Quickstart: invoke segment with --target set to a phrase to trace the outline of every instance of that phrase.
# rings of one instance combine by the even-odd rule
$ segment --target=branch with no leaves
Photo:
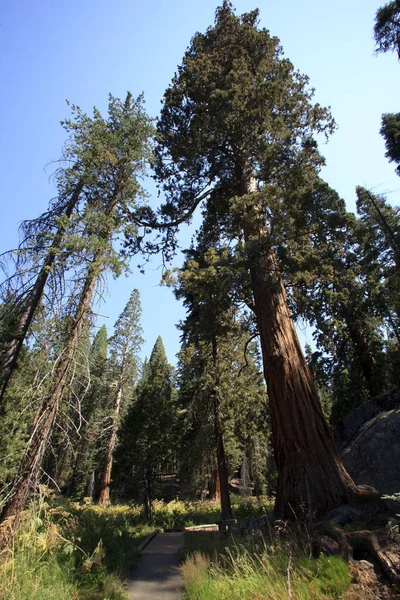
[[[247,341],[244,348],[244,353],[245,365],[242,366],[239,371],[237,377],[239,377],[241,373],[245,368],[249,366],[249,364],[247,356],[247,350],[249,345],[252,340],[259,336],[259,335],[258,331],[257,333],[253,334]]]

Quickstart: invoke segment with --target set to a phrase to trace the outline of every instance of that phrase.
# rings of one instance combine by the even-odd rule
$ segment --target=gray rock
[[[342,459],[345,467],[357,485],[362,484],[374,487],[382,494],[391,494],[400,491],[400,409],[380,413],[365,423],[359,430],[352,442],[342,451]]]
[[[343,505],[333,510],[326,514],[326,521],[332,521],[340,525],[344,525],[353,521],[360,517],[361,511],[355,508],[348,505]]]
[[[337,425],[334,434],[336,444],[341,452],[356,436],[365,423],[371,420],[381,412],[385,412],[400,408],[400,389],[395,389],[369,400],[350,413],[341,421]]]

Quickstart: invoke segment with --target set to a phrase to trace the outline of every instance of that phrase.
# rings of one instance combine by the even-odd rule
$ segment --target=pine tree
[[[361,187],[357,187],[357,211],[359,215],[358,229],[359,247],[359,252],[362,257],[364,273],[373,281],[378,288],[375,300],[382,315],[393,322],[397,322],[393,329],[397,330],[400,316],[400,307],[398,299],[400,288],[400,210],[396,207],[392,207],[383,196],[376,195]]]
[[[152,514],[152,503],[155,497],[157,477],[175,458],[176,405],[173,378],[173,369],[168,363],[162,339],[158,337],[152,351],[149,361],[145,363],[141,378],[135,391],[134,400],[121,427],[119,447],[116,455],[119,484],[122,488],[135,484],[137,494],[143,502],[146,518],[150,519]]]
[[[236,18],[231,4],[226,0],[217,10],[215,25],[204,34],[196,34],[170,87],[166,92],[159,122],[156,172],[168,199],[162,210],[165,216],[181,215],[195,208],[204,192],[207,196],[205,213],[214,219],[216,229],[228,238],[239,240],[243,245],[245,262],[249,273],[263,356],[264,373],[270,400],[275,454],[279,476],[275,512],[277,517],[310,516],[347,501],[357,493],[356,487],[344,469],[336,449],[331,432],[325,420],[291,317],[271,238],[275,224],[297,220],[295,215],[301,213],[303,192],[314,182],[316,169],[323,163],[312,134],[331,132],[333,124],[329,111],[312,102],[312,92],[308,87],[308,78],[296,72],[288,59],[284,58],[278,39],[270,36],[268,30],[257,28],[258,10]]]
[[[382,115],[382,125],[380,131],[380,133],[383,137],[385,141],[386,149],[385,155],[389,161],[397,164],[396,172],[400,177],[400,113],[393,114],[389,113]]]
[[[256,362],[257,353],[249,338],[249,333],[243,321],[232,321],[232,327],[219,341],[219,397],[218,414],[223,437],[224,451],[229,479],[241,470],[244,463],[248,463],[248,475],[255,483],[256,491],[260,494],[262,485],[265,481],[267,452],[268,427],[265,420],[267,409],[267,400],[261,372]],[[184,494],[192,498],[207,485],[211,496],[220,501],[225,499],[221,492],[220,476],[217,469],[217,439],[215,433],[213,394],[215,382],[211,342],[197,340],[196,342],[185,341],[179,354],[178,373],[179,396],[178,400],[181,416],[181,446],[179,475]],[[227,510],[225,506],[221,506],[225,519]]]
[[[142,330],[140,323],[141,310],[139,292],[135,289],[132,293],[124,310],[119,317],[115,325],[114,334],[109,340],[111,355],[111,371],[110,375],[114,377],[112,393],[113,398],[112,411],[107,423],[108,437],[105,455],[105,462],[101,482],[99,504],[110,505],[110,490],[113,456],[116,445],[121,409],[126,402],[132,395],[137,376],[138,366],[138,354],[143,341],[141,336]]]
[[[222,406],[223,402],[221,391],[223,367],[221,363],[221,344],[233,324],[232,293],[232,277],[230,271],[224,265],[229,255],[225,248],[218,250],[208,244],[205,228],[198,233],[198,246],[186,252],[186,260],[179,274],[175,291],[177,298],[182,298],[187,311],[186,321],[181,325],[185,341],[195,343],[201,341],[205,342],[205,348],[197,348],[204,373],[203,392],[200,396],[203,405],[208,407],[208,418],[212,424],[212,433],[213,445],[216,455],[216,470],[221,507],[222,519],[232,519],[232,513],[229,490],[229,471],[226,453],[226,445]]]
[[[324,181],[317,181],[314,188],[308,196],[308,206],[305,223],[312,234],[291,240],[279,255],[283,276],[289,288],[289,299],[295,314],[308,320],[316,329],[314,334],[318,347],[333,358],[335,373],[343,367],[354,375],[354,381],[348,389],[356,403],[362,401],[368,393],[373,396],[385,391],[386,385],[383,369],[383,347],[380,331],[383,320],[378,310],[379,296],[376,280],[367,279],[367,261],[363,261],[359,240],[359,224],[353,214],[347,212],[344,201]],[[352,401],[341,388],[341,403],[351,409]],[[359,400],[355,400],[354,391],[358,388]],[[358,385],[363,379],[363,386]]]
[[[99,330],[93,340],[89,356],[90,385],[81,402],[80,414],[82,419],[75,445],[75,453],[69,489],[69,494],[81,500],[84,496],[91,496],[91,482],[95,472],[99,465],[100,443],[103,423],[106,417],[109,401],[109,391],[107,366],[108,344],[107,327],[103,325]]]
[[[143,109],[141,96],[135,101],[129,93],[124,103],[110,96],[108,119],[103,119],[95,109],[93,120],[103,132],[103,153],[97,157],[99,164],[89,190],[90,196],[80,221],[76,222],[65,242],[81,249],[79,255],[83,262],[82,277],[78,279],[74,295],[68,301],[68,319],[62,352],[54,370],[52,382],[37,414],[32,432],[2,513],[2,520],[12,516],[12,526],[4,534],[1,543],[6,543],[13,534],[31,485],[35,483],[62,399],[70,381],[71,370],[81,337],[82,330],[90,312],[93,296],[100,277],[109,269],[118,274],[124,263],[113,249],[112,243],[115,236],[125,229],[134,230],[134,210],[140,208],[141,188],[137,179],[143,172],[146,161],[149,157],[149,137],[153,131],[150,122]],[[78,115],[85,120],[89,119],[78,110]],[[81,125],[78,118],[77,129]]]

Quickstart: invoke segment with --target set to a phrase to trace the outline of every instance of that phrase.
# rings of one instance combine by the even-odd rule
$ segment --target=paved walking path
[[[183,543],[183,533],[158,533],[143,550],[142,556],[136,569],[131,572],[127,580],[127,593],[129,600],[181,600],[183,593],[183,588],[177,552]]]

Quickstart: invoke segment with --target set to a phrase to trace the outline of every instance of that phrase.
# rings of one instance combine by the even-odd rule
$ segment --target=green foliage
[[[142,335],[143,331],[140,324],[141,312],[140,296],[138,290],[134,289],[125,307],[114,326],[114,333],[109,340],[110,354],[110,378],[114,377],[122,387],[124,397],[131,397],[137,379],[140,349],[143,343]]]
[[[154,502],[154,520],[148,524],[143,519],[142,507],[137,505],[107,507],[95,506],[89,501],[83,504],[45,499],[48,493],[45,488],[40,487],[41,499],[38,506],[33,504],[25,513],[10,555],[0,562],[0,600],[116,600],[125,599],[122,581],[139,557],[137,546],[156,528],[181,527],[215,521],[219,513],[217,504],[210,502],[189,503],[177,502]],[[239,500],[234,504],[235,518],[246,519],[272,510],[271,502],[263,497],[259,502],[254,499]]]
[[[217,556],[215,544],[210,535],[207,541],[199,534],[198,539],[200,547],[207,552],[192,550],[182,567],[186,596],[187,600],[232,600],[260,598],[274,600],[289,596],[301,600],[329,600],[341,598],[352,580],[347,566],[341,557],[324,557],[314,560],[301,551],[294,551],[278,542],[258,547],[248,547],[234,544],[224,548],[222,555]]]
[[[115,531],[105,528],[110,519],[89,514],[89,509],[78,509],[72,505],[52,508],[43,504],[40,509],[34,507],[25,513],[11,553],[0,565],[1,580],[0,589],[0,598],[6,600],[69,600],[73,599],[86,600],[125,600],[125,594],[120,577],[125,559],[136,556],[135,549],[144,536],[139,533],[126,531],[122,537],[117,527]]]
[[[400,60],[400,0],[392,0],[386,4],[377,11],[375,19],[374,34],[375,40],[377,45],[376,52],[381,52],[396,51]]]
[[[177,419],[173,369],[168,363],[162,339],[158,336],[149,360],[146,364],[140,380],[135,391],[134,398],[124,421],[121,425],[119,437],[119,446],[116,453],[116,471],[117,487],[130,497],[132,493],[136,499],[144,499],[147,510],[151,511],[151,504],[155,496],[156,474],[168,472],[174,472],[176,455],[174,451]]]
[[[277,191],[286,190],[294,178],[306,178],[308,166],[321,162],[311,137],[313,131],[328,132],[333,125],[328,110],[311,103],[312,91],[307,88],[308,78],[297,73],[288,59],[284,58],[278,39],[270,36],[267,30],[257,28],[258,10],[237,17],[230,2],[225,1],[216,11],[215,25],[204,34],[199,33],[195,35],[171,86],[165,93],[164,104],[158,124],[157,172],[165,181],[165,187],[171,194],[171,204],[165,207],[165,212],[173,209],[174,193],[179,188],[181,204],[188,203],[196,190],[200,191],[212,181],[220,180],[234,184],[251,162],[256,178],[264,181]],[[167,157],[173,158],[174,167],[168,166]],[[175,171],[180,174],[174,178]]]
[[[289,294],[289,299],[293,312],[315,326],[314,338],[317,345],[317,351],[309,356],[309,364],[322,399],[333,407],[332,419],[335,421],[357,405],[364,402],[369,395],[377,395],[386,389],[390,382],[388,358],[385,352],[384,328],[391,328],[389,320],[397,319],[385,300],[387,296],[387,283],[383,274],[386,269],[388,246],[377,221],[373,219],[370,202],[364,209],[358,204],[360,219],[346,211],[344,201],[323,181],[317,179],[313,190],[304,199],[303,227],[308,227],[309,234],[292,240],[277,253]],[[358,195],[364,195],[359,187]]]
[[[231,321],[229,332],[219,339],[219,356],[218,369],[219,379],[218,390],[220,402],[219,411],[229,472],[231,476],[248,464],[248,479],[257,483],[259,493],[265,480],[268,428],[266,420],[267,410],[267,398],[259,363],[258,350],[255,343],[250,344],[247,350],[247,367],[244,356],[245,343],[249,341],[249,333],[240,330],[240,322]],[[178,398],[181,409],[181,443],[180,476],[184,493],[192,496],[205,488],[216,468],[216,445],[214,431],[214,409],[210,398],[214,384],[214,371],[210,345],[205,342],[194,344],[185,344],[179,354],[178,374],[179,394]]]
[[[69,477],[68,492],[70,496],[79,499],[89,495],[88,488],[91,476],[98,468],[101,460],[103,441],[102,437],[103,423],[108,413],[109,401],[108,367],[107,362],[108,347],[107,330],[104,324],[95,335],[88,356],[89,375],[90,386],[79,397],[81,402],[80,413],[82,420],[79,427],[78,436],[71,431],[73,452],[71,473]]]
[[[389,159],[389,161],[397,164],[396,172],[400,177],[400,113],[392,114],[389,113],[382,115],[382,124],[380,132],[384,139],[385,140],[386,150],[385,156]]]

